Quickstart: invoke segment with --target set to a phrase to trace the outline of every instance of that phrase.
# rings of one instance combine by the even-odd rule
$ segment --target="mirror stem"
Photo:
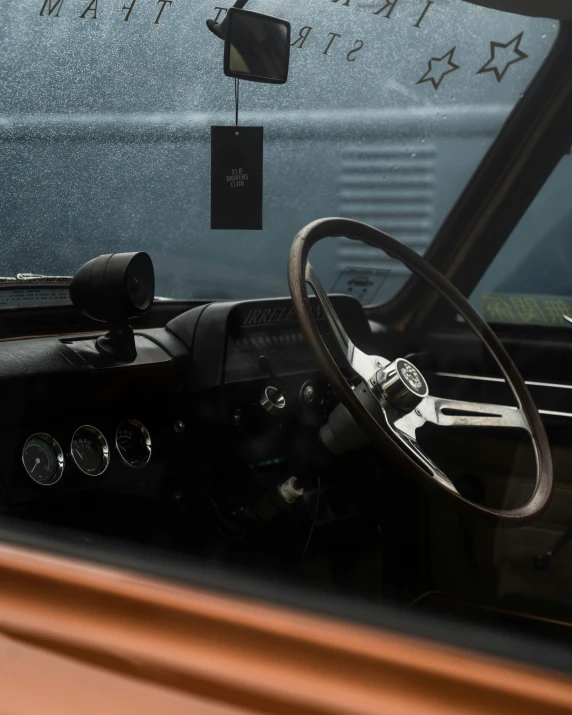
[[[221,39],[225,40],[226,17],[221,23],[216,23],[213,19],[206,20],[207,28]],[[247,4],[248,0],[236,0],[236,1],[233,7],[238,9],[242,9]]]

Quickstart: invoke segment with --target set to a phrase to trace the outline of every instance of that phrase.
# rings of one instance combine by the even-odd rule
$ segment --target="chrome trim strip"
[[[428,374],[433,374],[441,377],[445,377],[492,382],[503,383],[507,382],[502,378],[497,378],[485,376],[459,374],[444,372],[434,372]],[[568,389],[572,390],[572,385],[559,383],[548,383],[533,381],[525,381],[526,386],[545,387],[559,389]]]
[[[552,416],[563,417],[568,418],[572,418],[572,413],[570,413],[555,411],[539,409],[539,413],[543,415]]]
[[[461,379],[473,380],[500,383],[507,383],[503,378],[496,378],[483,376],[467,375],[443,372],[435,372],[433,373],[428,373],[441,377],[447,377]],[[572,389],[572,385],[553,383],[544,383],[533,381],[525,381],[526,386],[546,387],[558,389]],[[572,413],[548,410],[542,409],[538,409],[539,414],[547,416],[569,418],[567,419],[572,419]]]

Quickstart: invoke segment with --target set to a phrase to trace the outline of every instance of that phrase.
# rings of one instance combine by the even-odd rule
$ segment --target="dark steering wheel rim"
[[[291,247],[288,265],[288,281],[293,302],[305,340],[316,358],[320,367],[339,398],[362,429],[399,467],[413,476],[420,484],[436,493],[458,511],[496,525],[519,526],[534,520],[548,505],[553,488],[552,458],[547,436],[538,411],[523,378],[504,347],[488,324],[461,293],[440,273],[423,258],[401,242],[376,228],[354,220],[339,218],[326,218],[309,223],[295,237]],[[307,288],[307,268],[310,249],[320,240],[341,236],[361,242],[384,251],[392,258],[399,260],[423,278],[447,300],[464,319],[495,360],[513,393],[527,422],[537,462],[536,484],[532,496],[525,505],[511,510],[498,510],[477,504],[445,488],[428,473],[390,434],[381,428],[346,380],[323,339],[311,308]]]

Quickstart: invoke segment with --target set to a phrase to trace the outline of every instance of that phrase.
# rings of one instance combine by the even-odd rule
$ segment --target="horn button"
[[[379,370],[376,376],[376,381],[382,396],[386,398],[397,410],[409,412],[414,409],[429,393],[427,384],[421,372],[410,362],[402,358],[398,358],[383,369]]]

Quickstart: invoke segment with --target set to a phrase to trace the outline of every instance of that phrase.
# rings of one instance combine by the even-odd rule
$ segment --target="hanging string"
[[[238,128],[239,116],[239,79],[235,77],[235,96],[236,118],[236,125]]]

